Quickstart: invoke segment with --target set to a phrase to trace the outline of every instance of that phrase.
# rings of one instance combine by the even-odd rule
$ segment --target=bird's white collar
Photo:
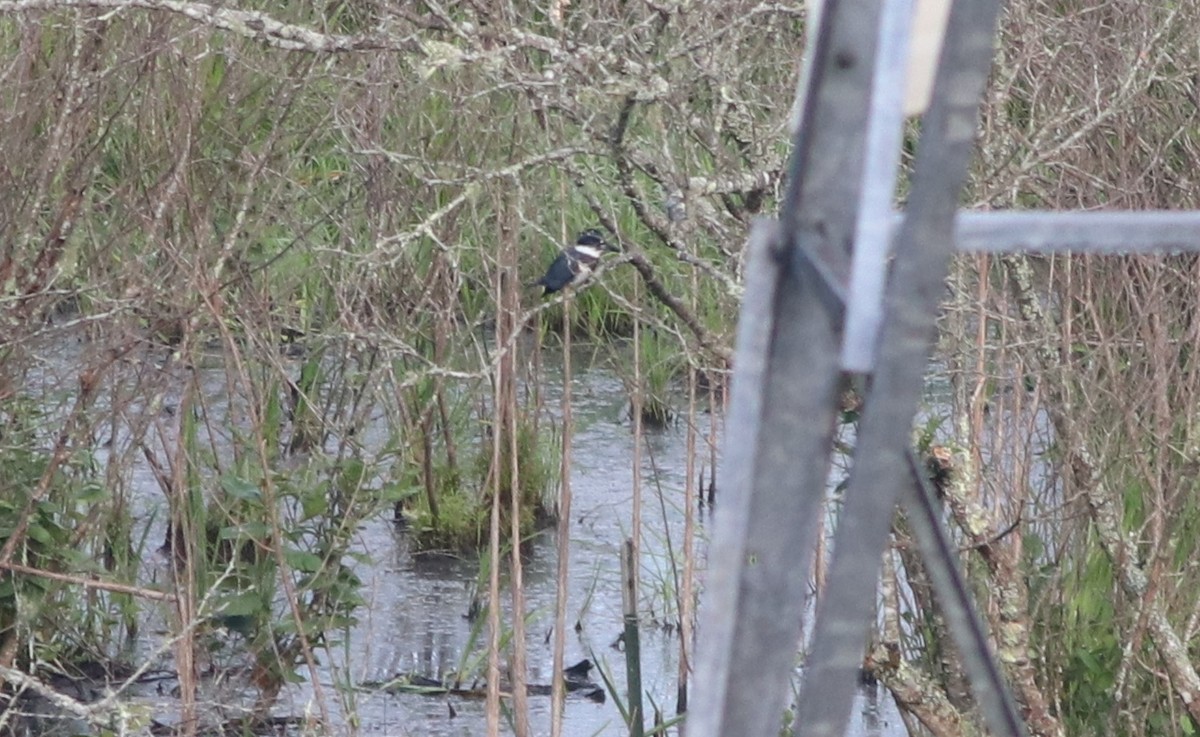
[[[585,245],[574,245],[573,250],[580,255],[592,259],[599,259],[601,254],[600,250],[594,247]]]

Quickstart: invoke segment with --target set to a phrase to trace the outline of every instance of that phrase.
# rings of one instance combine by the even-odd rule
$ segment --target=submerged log
[[[479,680],[465,687],[457,681],[439,679],[413,673],[402,673],[386,681],[367,682],[360,686],[364,689],[377,689],[393,693],[403,693],[435,696],[452,695],[464,698],[487,698],[487,684]],[[589,659],[584,659],[562,671],[567,692],[598,703],[606,701],[606,693],[600,685],[590,680],[589,674],[594,665]],[[529,695],[548,696],[552,691],[551,684],[526,684],[526,691]],[[506,684],[502,684],[502,696],[511,696],[511,688]]]

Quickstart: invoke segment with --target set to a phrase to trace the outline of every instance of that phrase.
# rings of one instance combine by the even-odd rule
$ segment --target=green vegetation
[[[562,424],[540,389],[554,380],[538,353],[571,333],[611,359],[648,426],[680,427],[684,377],[727,372],[751,220],[776,208],[788,144],[786,130],[804,34],[804,11],[788,4],[705,0],[689,3],[514,4],[503,14],[477,3],[450,2],[399,13],[364,3],[220,5],[221,25],[168,11],[44,7],[1,14],[0,247],[0,547],[0,667],[71,666],[123,657],[147,621],[164,622],[184,705],[193,703],[200,660],[242,659],[257,689],[256,714],[268,714],[285,683],[315,678],[319,656],[335,657],[362,611],[355,532],[366,523],[398,518],[415,550],[487,556],[493,499],[501,498],[501,548],[525,539],[555,517]],[[951,395],[929,411],[922,449],[947,450],[943,493],[971,580],[1036,734],[1195,735],[1180,689],[1196,652],[1196,457],[1200,453],[1195,258],[962,260],[952,285],[943,360]],[[990,207],[1185,208],[1197,203],[1196,55],[1183,50],[1200,21],[1193,3],[1165,3],[1120,13],[1098,0],[1010,5],[968,203]],[[899,524],[897,561],[912,601],[885,601],[883,682],[900,695],[929,687],[946,696],[942,715],[900,700],[929,724],[961,724],[932,717],[968,714],[946,635]],[[568,327],[561,296],[545,299],[524,288],[585,227],[601,227],[621,248],[571,300]],[[648,596],[665,603],[685,595],[673,559]],[[163,535],[170,574],[148,580],[142,569]],[[245,9],[300,27],[271,35]],[[1165,622],[1185,652],[1172,654],[1160,637]],[[918,141],[911,123],[903,151],[907,165]],[[842,418],[856,422],[862,403],[848,401]]]
[[[509,503],[512,495],[512,443],[502,437],[497,464],[493,467],[493,448],[479,447],[474,463],[467,464],[471,474],[465,479],[444,469],[432,469],[432,475],[437,485],[431,492],[408,495],[398,510],[402,520],[413,535],[418,550],[449,553],[469,553],[486,547],[493,495],[498,487],[502,502],[502,529],[507,536],[511,518]],[[531,422],[521,422],[516,439],[516,465],[519,470],[518,487],[521,539],[525,538],[555,520],[554,506],[549,493],[555,488],[551,480],[557,475],[556,446],[535,436]]]
[[[697,267],[733,277],[748,217],[772,199],[784,156],[775,91],[789,88],[794,70],[777,52],[800,47],[801,28],[778,29],[774,11],[723,31],[712,47],[739,61],[716,77],[679,56],[711,18],[685,13],[643,35],[611,34],[610,19],[638,26],[637,13],[617,6],[573,11],[567,43],[597,50],[582,66],[543,44],[562,36],[540,10],[518,24],[529,43],[496,47],[468,39],[501,30],[471,6],[450,4],[442,31],[399,22],[394,50],[347,53],[292,52],[181,16],[133,13],[107,19],[49,9],[31,31],[22,15],[0,16],[5,59],[30,71],[0,92],[14,116],[0,133],[0,153],[9,162],[0,197],[11,216],[0,223],[0,323],[6,326],[0,346],[0,534],[17,537],[15,560],[35,571],[93,577],[123,589],[82,597],[79,585],[11,571],[0,575],[0,665],[113,658],[151,610],[169,621],[181,676],[185,704],[201,652],[231,662],[244,655],[259,693],[254,713],[266,715],[285,683],[314,678],[315,649],[334,653],[361,611],[353,534],[370,519],[397,518],[415,550],[474,555],[487,545],[493,496],[500,494],[504,546],[514,512],[524,540],[556,517],[561,427],[535,387],[547,382],[532,343],[556,343],[563,329],[561,302],[523,289],[580,229],[600,226],[622,248],[572,300],[575,338],[626,342],[642,321],[642,349],[656,364],[644,373],[648,421],[666,423],[687,360],[723,369],[738,294],[691,280]],[[341,3],[322,8],[263,7],[275,19],[329,33],[374,34],[381,21],[374,11]],[[693,219],[663,223],[664,197],[697,176]],[[158,541],[163,534],[170,580],[142,581],[138,570]],[[39,393],[39,366],[60,364],[76,371],[52,392]],[[493,401],[502,356],[515,365],[511,397]],[[496,326],[504,319],[533,329],[500,346]],[[49,352],[80,340],[87,346],[75,359],[46,359]],[[743,55],[768,28],[779,46]],[[647,84],[672,96],[634,99]],[[70,427],[60,440],[32,428]],[[755,86],[731,97],[743,77]],[[699,135],[721,125],[728,135]],[[675,119],[697,130],[669,129]]]

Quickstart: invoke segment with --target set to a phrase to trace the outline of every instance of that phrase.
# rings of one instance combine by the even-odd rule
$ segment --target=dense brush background
[[[569,311],[576,334],[620,344],[636,338],[651,370],[639,373],[636,393],[667,402],[691,369],[714,387],[729,367],[748,227],[755,216],[773,214],[789,147],[788,121],[805,40],[805,8],[777,2],[379,3],[366,0],[209,6],[0,0],[0,542],[0,563],[132,586],[132,594],[11,571],[0,576],[0,665],[11,668],[108,656],[141,622],[138,561],[161,541],[139,538],[132,467],[147,463],[170,511],[179,601],[173,626],[187,645],[211,595],[254,623],[263,710],[322,640],[318,634],[355,616],[356,580],[340,560],[357,520],[403,508],[430,531],[430,547],[480,542],[438,536],[440,518],[461,513],[476,532],[487,522],[465,501],[495,479],[494,428],[511,428],[533,499],[553,488],[555,435],[535,404],[502,421],[494,401],[497,315],[515,316],[553,343],[563,326],[563,307],[520,290],[579,229],[604,226],[623,250]],[[1194,735],[1200,727],[1200,678],[1191,663],[1200,631],[1197,476],[1200,465],[1200,260],[1181,255],[1150,258],[960,258],[953,278],[939,363],[950,386],[925,433],[951,467],[946,506],[1005,668],[1034,734]],[[1013,0],[1004,19],[966,205],[990,208],[1200,208],[1200,4],[1103,0]],[[938,736],[975,733],[973,707],[901,521],[878,644],[866,661],[910,715]],[[195,364],[225,368],[236,443],[232,457],[205,446],[205,429],[218,415],[188,377]],[[77,344],[75,380],[47,387],[46,355]],[[383,451],[366,453],[353,438],[382,417]],[[291,629],[266,629],[273,600],[287,600]]]

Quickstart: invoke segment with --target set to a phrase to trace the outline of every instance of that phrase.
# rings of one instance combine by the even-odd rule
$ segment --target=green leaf
[[[27,536],[36,542],[46,545],[51,545],[54,541],[54,537],[52,533],[44,527],[38,524],[30,524],[27,530]]]
[[[83,485],[76,495],[76,501],[83,504],[94,504],[108,499],[110,495],[105,487],[98,483],[90,482]]]
[[[258,485],[237,477],[225,476],[221,481],[221,485],[227,494],[238,499],[257,502],[261,500],[261,490]]]
[[[301,501],[303,520],[306,521],[324,515],[329,507],[329,502],[328,497],[323,488],[312,488],[302,495]]]
[[[237,594],[222,598],[219,614],[224,617],[253,615],[261,612],[264,608],[263,601],[256,591],[245,591]]]
[[[285,559],[289,566],[295,570],[303,572],[316,572],[322,567],[323,559],[319,556],[307,551],[293,549],[289,549],[284,552]]]
[[[422,492],[421,488],[416,486],[396,483],[391,483],[383,486],[381,493],[381,502],[390,503],[401,502],[417,496]]]
[[[344,461],[341,469],[341,473],[338,478],[339,489],[345,494],[349,495],[356,491],[363,483],[366,473],[366,466],[361,459],[353,458],[349,458]]]
[[[236,525],[230,525],[221,528],[218,535],[220,540],[231,540],[248,539],[261,540],[267,538],[270,533],[270,528],[267,524],[262,522],[249,521]]]

